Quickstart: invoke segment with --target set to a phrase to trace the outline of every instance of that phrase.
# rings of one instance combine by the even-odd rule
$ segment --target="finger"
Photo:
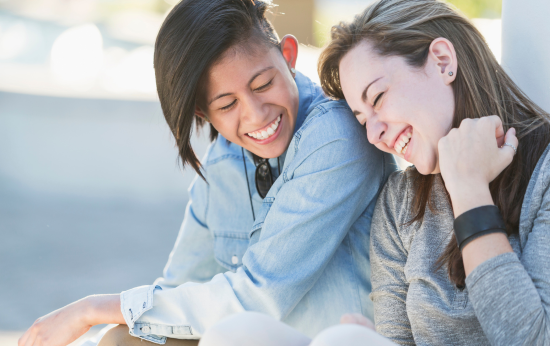
[[[505,159],[508,159],[506,166],[511,162],[513,158],[516,153],[516,151],[509,145],[513,145],[517,150],[519,143],[519,142],[516,136],[516,131],[514,128],[510,128],[506,134],[504,143],[503,144],[499,151],[500,151],[501,155],[503,155]]]
[[[498,146],[500,147],[504,144],[505,140],[505,135],[504,128],[502,122],[502,121],[499,116],[494,115],[489,117],[493,122],[495,127],[495,136]]]
[[[28,330],[19,338],[18,342],[18,346],[24,346],[26,341],[29,337],[29,332]]]
[[[36,337],[36,333],[31,332],[30,334],[28,330],[27,332],[27,338],[26,338],[24,343],[19,345],[22,346],[32,346],[35,342]]]

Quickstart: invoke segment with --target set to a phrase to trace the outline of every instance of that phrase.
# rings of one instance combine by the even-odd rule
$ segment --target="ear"
[[[435,67],[436,71],[441,77],[446,85],[450,84],[455,80],[458,67],[458,64],[456,56],[456,52],[452,43],[448,39],[440,37],[433,40],[431,44],[430,44],[428,57],[431,62],[431,66]]]
[[[298,53],[298,41],[294,36],[290,35],[285,35],[282,39],[280,43],[280,48],[284,58],[286,61],[289,69],[294,68],[296,64]]]
[[[195,107],[195,115],[204,120],[208,122],[210,122],[205,112],[201,110],[201,109],[197,104]]]

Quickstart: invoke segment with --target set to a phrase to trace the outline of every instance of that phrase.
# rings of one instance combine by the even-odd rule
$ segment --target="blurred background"
[[[187,200],[187,188],[193,177],[193,172],[180,170],[171,134],[165,123],[156,95],[153,66],[153,44],[162,20],[177,0],[0,0],[0,345],[15,345],[18,337],[37,318],[84,296],[95,293],[116,293],[135,286],[152,283],[161,274],[179,229]],[[315,80],[317,57],[332,25],[341,20],[348,20],[365,8],[370,0],[280,0],[271,18],[280,36],[292,32],[302,43],[297,68]],[[501,0],[452,0],[454,4],[475,21],[498,58],[501,54]],[[193,144],[201,157],[207,145],[207,132],[193,138]]]

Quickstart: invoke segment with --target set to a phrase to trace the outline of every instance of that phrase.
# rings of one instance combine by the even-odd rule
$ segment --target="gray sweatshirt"
[[[436,271],[435,263],[451,239],[454,219],[451,207],[446,197],[443,182],[438,175],[434,188],[435,214],[427,208],[423,223],[409,226],[403,225],[411,219],[412,189],[411,169],[391,175],[380,196],[374,213],[371,231],[372,299],[374,303],[374,316],[377,331],[401,345],[550,345],[550,157],[548,147],[539,161],[528,186],[521,211],[519,235],[512,235],[509,239],[515,253],[503,254],[488,260],[477,267],[466,279],[466,289],[460,291],[448,279],[446,266]]]

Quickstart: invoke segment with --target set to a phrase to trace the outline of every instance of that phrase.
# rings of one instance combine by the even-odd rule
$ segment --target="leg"
[[[245,313],[236,314],[222,320],[207,330],[200,342],[199,346],[307,346],[311,341],[308,337],[304,335],[283,323],[269,316],[263,314],[252,312],[243,312]]]
[[[126,325],[120,325],[108,331],[103,337],[97,346],[158,346],[157,344],[143,340],[139,338],[131,336]],[[168,338],[165,346],[198,346],[198,340],[184,340]]]
[[[310,346],[339,346],[343,345],[348,346],[397,346],[393,342],[389,340],[372,330],[365,327],[354,324],[341,324],[329,328],[323,331],[314,338]]]

